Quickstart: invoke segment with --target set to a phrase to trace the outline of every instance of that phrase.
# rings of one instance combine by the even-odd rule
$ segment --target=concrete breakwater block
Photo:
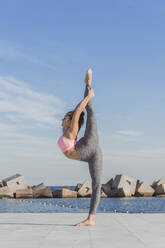
[[[0,182],[0,197],[3,198],[1,197],[13,198],[15,193],[16,193],[17,190],[25,190],[29,187],[28,186],[25,181],[22,175],[18,174],[16,174],[14,175],[9,177],[2,180],[2,182]]]
[[[112,178],[105,184],[112,186],[112,185],[114,181],[114,179]]]
[[[38,191],[47,187],[45,185],[44,183],[39,183],[41,184],[32,186],[32,190],[34,191]]]
[[[103,193],[105,192],[101,190],[101,195],[100,196],[101,198],[105,198],[108,197],[107,194]]]
[[[102,184],[101,189],[104,194],[108,197],[110,196],[112,190],[110,185],[106,184]]]
[[[13,193],[16,193],[16,190],[21,189],[27,189],[28,187],[28,186],[24,179],[22,175],[18,174],[16,174],[12,176],[4,179],[2,181],[3,186],[7,186]]]
[[[138,181],[136,189],[135,196],[140,196],[149,197],[153,196],[153,195],[155,191],[148,183],[144,182],[142,182]]]
[[[118,197],[116,196],[123,197],[130,197],[134,195],[135,193],[136,188],[137,180],[133,178],[125,176],[126,175],[116,175],[112,184],[111,189],[110,196],[114,196]]]
[[[112,177],[106,184],[102,184],[101,189],[105,194],[107,197],[110,197],[111,194],[113,181],[114,181]]]
[[[91,182],[87,181],[86,180],[78,191],[78,197],[90,197],[92,193],[92,186]]]
[[[16,190],[15,197],[16,198],[33,198],[33,192],[31,187],[30,187],[26,189],[22,189]]]
[[[77,191],[74,191],[67,188],[63,188],[61,189],[60,189],[53,191],[53,197],[56,198],[77,198]]]
[[[155,195],[164,195],[165,193],[165,184],[161,184],[157,186],[155,190]]]
[[[131,197],[132,196],[131,193],[130,187],[126,182],[125,184],[122,188],[112,189],[110,193],[110,197]]]
[[[52,198],[53,197],[52,190],[51,192],[50,188],[46,187],[47,188],[42,189],[37,192],[33,193],[33,198]]]
[[[158,180],[153,182],[151,186],[153,189],[156,189],[159,185],[164,184],[165,184],[165,178],[162,178]]]
[[[106,198],[107,197],[107,195],[103,189],[103,187],[101,188],[101,196],[102,198]],[[77,186],[76,186],[75,191],[77,191],[78,192],[80,188],[83,186],[83,184],[77,184]],[[92,194],[92,191],[91,191]],[[80,198],[80,195],[79,195]],[[104,184],[104,185],[106,185]],[[106,186],[105,186],[106,187]]]
[[[78,193],[78,191],[82,186],[83,184],[78,183],[76,186],[75,191],[77,191]]]
[[[9,188],[7,187],[9,186],[3,186],[5,187],[0,187],[0,198],[4,197],[9,198],[13,198],[14,196],[14,195],[13,191]]]
[[[53,197],[52,190],[51,192],[50,188],[47,187],[43,184],[45,183],[42,183],[36,186],[33,186],[32,188],[33,194],[33,198],[51,198]]]
[[[151,186],[152,186],[152,187],[155,191],[154,196],[163,195],[165,194],[165,178],[162,178],[158,180],[153,182]]]

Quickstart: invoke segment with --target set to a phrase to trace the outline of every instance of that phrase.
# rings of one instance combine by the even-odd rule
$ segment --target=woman
[[[62,121],[63,131],[63,135],[59,138],[58,143],[62,151],[68,158],[81,161],[88,162],[89,167],[89,171],[92,179],[92,192],[90,206],[89,214],[87,218],[83,221],[75,225],[78,226],[82,226],[86,225],[88,226],[95,225],[95,219],[96,209],[98,205],[100,200],[101,186],[102,162],[102,153],[99,144],[97,129],[97,123],[92,101],[91,100],[94,96],[94,92],[91,87],[92,75],[92,70],[88,68],[84,82],[86,83],[86,87],[85,91],[84,98],[76,107],[74,110],[67,113]],[[77,143],[77,135],[83,123],[83,114],[84,116],[83,110],[86,108],[87,114],[87,120],[85,132],[84,136]]]

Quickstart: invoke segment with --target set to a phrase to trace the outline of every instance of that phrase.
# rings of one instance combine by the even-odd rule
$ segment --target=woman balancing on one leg
[[[91,100],[94,96],[94,90],[90,87],[92,79],[92,70],[88,68],[84,82],[86,83],[86,87],[85,91],[84,98],[76,107],[74,110],[67,113],[62,121],[63,131],[63,135],[59,138],[58,143],[62,151],[67,157],[71,159],[83,161],[88,163],[89,167],[89,171],[92,179],[92,193],[91,197],[90,208],[88,218],[81,222],[75,225],[78,226],[95,225],[95,218],[96,210],[100,200],[101,186],[102,164],[102,153],[99,144],[97,129],[96,117],[95,114],[92,101]],[[84,116],[83,110],[86,108],[87,114],[87,119],[86,128],[84,136],[77,143],[77,135],[84,121],[83,114]]]

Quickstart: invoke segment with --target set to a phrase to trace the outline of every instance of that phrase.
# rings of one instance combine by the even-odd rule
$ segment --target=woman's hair
[[[78,125],[79,131],[78,129],[78,133],[81,128],[84,122],[84,113],[83,111],[80,115]],[[75,111],[70,111],[65,114],[71,119],[69,120],[72,120],[74,112]]]

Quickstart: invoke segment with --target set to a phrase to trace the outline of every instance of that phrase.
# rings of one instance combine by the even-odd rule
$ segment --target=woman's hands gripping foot
[[[90,89],[90,86],[86,87],[88,88],[88,95],[91,100],[94,96],[94,91],[91,87]]]

